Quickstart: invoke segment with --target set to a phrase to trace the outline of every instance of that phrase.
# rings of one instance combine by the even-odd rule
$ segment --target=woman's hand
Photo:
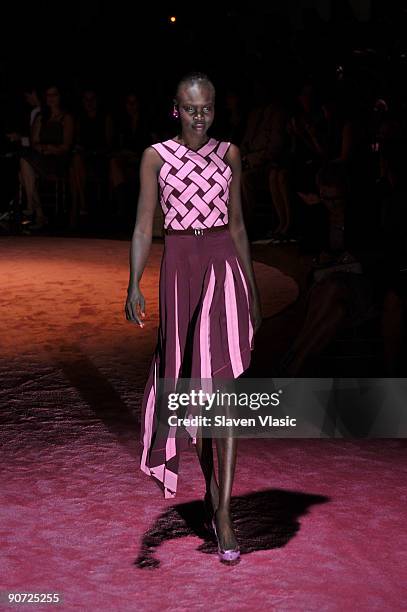
[[[253,303],[252,312],[253,323],[254,329],[253,331],[255,335],[256,334],[260,327],[262,323],[262,314],[261,310],[260,301],[256,298]]]
[[[299,196],[306,204],[311,206],[317,204],[321,203],[321,200],[319,195],[315,193],[310,193],[296,192]]]
[[[131,322],[137,323],[140,327],[144,327],[144,323],[140,320],[145,318],[145,300],[143,295],[138,287],[127,290],[129,291],[126,300],[125,307],[126,319]]]

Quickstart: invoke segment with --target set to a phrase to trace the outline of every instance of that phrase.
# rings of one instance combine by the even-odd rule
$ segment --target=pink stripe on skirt
[[[171,427],[168,423],[168,407],[157,402],[157,384],[160,379],[170,380],[174,388],[178,378],[203,380],[203,386],[211,384],[211,378],[236,378],[249,367],[253,348],[253,326],[250,313],[251,293],[247,277],[238,259],[238,255],[230,232],[226,228],[224,232],[209,233],[203,236],[166,234],[160,274],[160,322],[156,347],[145,388],[142,403],[141,436],[142,451],[140,469],[152,477],[162,490],[166,498],[173,498],[176,493],[181,451],[196,443],[197,430],[193,428]]]

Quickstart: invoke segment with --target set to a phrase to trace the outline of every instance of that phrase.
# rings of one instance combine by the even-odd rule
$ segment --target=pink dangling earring
[[[179,119],[179,112],[177,107],[174,103],[174,105],[172,113],[172,118],[175,120]]]

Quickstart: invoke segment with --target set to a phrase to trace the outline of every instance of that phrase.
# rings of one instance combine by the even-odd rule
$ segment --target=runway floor
[[[1,464],[0,591],[59,593],[63,604],[54,609],[175,611],[225,608],[237,610],[339,611],[353,609],[361,611],[402,610],[407,594],[407,540],[405,526],[406,484],[406,449],[405,440],[240,440],[232,509],[242,553],[241,563],[230,569],[217,560],[215,543],[202,527],[203,481],[193,447],[182,456],[177,497],[166,501],[155,483],[139,470],[139,421],[142,390],[156,340],[158,275],[162,244],[154,242],[142,284],[147,300],[148,323],[143,330],[126,322],[123,308],[128,279],[128,241],[41,237],[7,237],[0,239],[0,274],[3,282],[0,297],[1,334],[0,383],[2,460]],[[255,268],[267,316],[276,315],[296,299],[298,288],[294,280],[274,267],[256,262]],[[50,610],[53,606],[36,604],[35,610]]]

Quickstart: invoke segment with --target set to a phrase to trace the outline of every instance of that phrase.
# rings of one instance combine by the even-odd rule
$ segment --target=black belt
[[[164,229],[164,232],[167,236],[168,234],[187,235],[193,235],[202,236],[206,234],[219,231],[223,231],[228,229],[228,223],[220,226],[215,226],[207,228],[189,228],[182,230],[180,230],[169,228]]]

